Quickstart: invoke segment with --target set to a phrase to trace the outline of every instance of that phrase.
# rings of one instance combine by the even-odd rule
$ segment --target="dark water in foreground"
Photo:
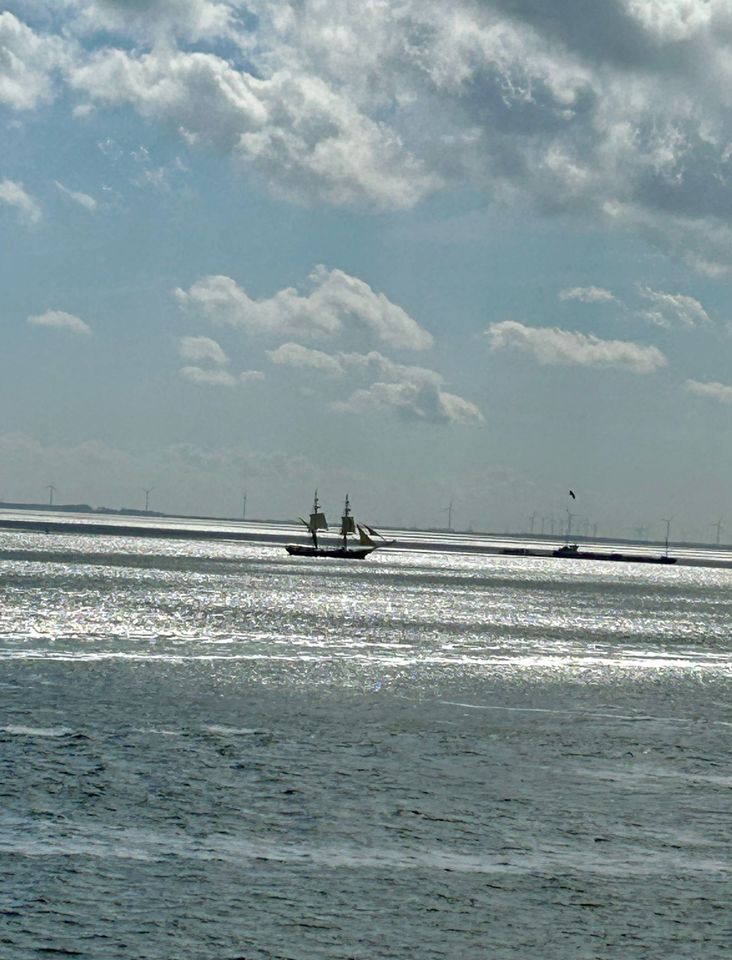
[[[731,571],[456,555],[383,553],[362,564],[291,559],[275,547],[3,534],[0,545],[0,958],[62,957],[174,960],[289,958],[722,958],[732,944],[731,793]]]

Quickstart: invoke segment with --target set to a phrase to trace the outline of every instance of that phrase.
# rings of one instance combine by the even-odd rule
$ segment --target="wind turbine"
[[[716,538],[716,545],[719,546],[721,539],[721,531],[724,525],[721,518],[715,523],[710,524],[711,528],[716,528],[717,533]]]
[[[53,504],[53,499],[56,488],[53,483],[49,483],[46,487],[49,491],[49,505],[52,506]]]
[[[448,516],[448,531],[452,531],[452,519],[453,501],[451,500],[449,504],[446,508],[443,508],[441,512],[447,512]]]
[[[154,491],[155,488],[144,488],[145,498],[145,513],[149,512],[149,499],[150,493]]]

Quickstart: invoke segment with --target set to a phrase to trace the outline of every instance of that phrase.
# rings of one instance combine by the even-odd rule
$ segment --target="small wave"
[[[347,844],[323,845],[276,843],[213,834],[201,839],[139,830],[91,830],[66,824],[64,836],[39,835],[36,824],[20,832],[15,824],[12,829],[0,833],[0,852],[34,858],[69,856],[154,862],[169,859],[239,863],[256,860],[287,864],[306,864],[333,869],[393,871],[429,870],[476,874],[549,875],[554,878],[558,872],[619,878],[688,875],[712,878],[729,877],[729,863],[722,858],[696,857],[691,849],[670,850],[650,855],[623,843],[613,854],[595,849],[557,849],[549,847],[528,852],[467,854],[462,851],[442,848],[365,847]]]
[[[4,733],[10,735],[34,737],[42,737],[57,738],[69,735],[74,732],[69,728],[63,727],[38,728],[19,725],[8,725],[0,728],[0,733]]]
[[[204,729],[211,734],[221,736],[251,736],[263,732],[252,728],[239,728],[216,724],[204,725]]]
[[[181,730],[172,729],[154,728],[133,728],[133,733],[148,734],[170,737],[183,735]]]

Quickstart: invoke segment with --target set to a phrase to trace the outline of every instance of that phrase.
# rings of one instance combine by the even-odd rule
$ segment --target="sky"
[[[662,536],[671,517],[673,536],[714,541],[719,519],[732,541],[732,318],[728,307],[732,276],[732,0],[250,0],[6,0],[0,13],[0,282],[3,290],[0,364],[0,500],[44,502],[53,483],[57,502],[141,508],[176,513],[240,517],[245,490],[248,517],[286,519],[307,512],[316,486],[327,514],[337,516],[346,490],[359,517],[376,524],[446,527],[449,503],[454,528],[500,531],[564,529],[571,509],[575,526],[610,536]]]

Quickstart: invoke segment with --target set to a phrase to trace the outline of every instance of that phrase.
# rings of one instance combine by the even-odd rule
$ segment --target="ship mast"
[[[347,538],[349,532],[353,532],[353,520],[350,513],[350,506],[348,494],[346,494],[345,501],[344,512],[342,518],[341,532],[343,537],[344,550],[347,549],[348,543]]]
[[[310,517],[309,530],[312,537],[314,547],[318,549],[317,532],[318,529],[327,529],[327,522],[325,516],[320,510],[318,499],[317,489],[315,489],[313,507]]]

